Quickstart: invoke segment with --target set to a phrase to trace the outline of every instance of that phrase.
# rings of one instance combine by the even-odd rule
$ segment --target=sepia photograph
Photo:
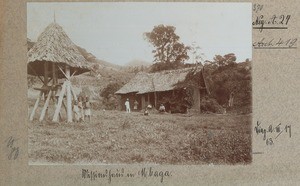
[[[191,2],[187,3],[171,2],[83,2],[71,3],[29,2],[27,6],[27,61],[28,145],[29,165],[86,164],[99,165],[138,164],[179,165],[201,165],[205,164],[224,165],[251,164],[252,158],[252,3],[201,3]]]

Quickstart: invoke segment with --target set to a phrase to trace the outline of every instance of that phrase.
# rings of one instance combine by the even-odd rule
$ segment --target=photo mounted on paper
[[[178,165],[221,164],[249,164],[252,160],[252,101],[251,66],[252,60],[251,3],[127,3],[27,3],[27,33],[28,59],[27,63],[28,101],[28,155],[30,164],[164,164]]]

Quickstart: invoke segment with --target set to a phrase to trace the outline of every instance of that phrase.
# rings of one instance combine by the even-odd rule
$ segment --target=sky
[[[180,41],[186,45],[194,44],[201,47],[199,53],[204,53],[203,60],[212,60],[215,55],[224,55],[230,53],[235,53],[237,57],[237,61],[243,61],[248,58],[252,59],[252,41],[251,22],[252,16],[251,7],[251,3],[194,3],[190,2],[182,3],[150,3],[120,2],[112,3],[108,2],[86,3],[45,3],[27,3],[27,37],[33,41],[37,41],[38,37],[50,23],[54,22],[54,11],[56,23],[60,25],[75,44],[85,49],[100,59],[114,64],[123,65],[133,60],[140,60],[152,62],[154,58],[152,53],[153,47],[142,35],[146,32],[150,32],[156,26],[162,24],[176,27],[175,33],[180,37]],[[189,62],[193,62],[192,54]]]

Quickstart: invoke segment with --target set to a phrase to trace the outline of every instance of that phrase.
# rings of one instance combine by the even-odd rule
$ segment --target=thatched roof
[[[144,72],[139,73],[132,79],[119,90],[114,94],[121,94],[134,93],[141,94],[151,92],[159,92],[172,90],[176,88],[176,84],[182,81],[184,81],[188,73],[192,71],[192,70],[201,71],[201,68],[183,68],[185,69],[172,70],[164,71],[153,73],[142,73]]]
[[[85,72],[90,71],[90,66],[86,60],[81,54],[74,43],[71,40],[64,31],[61,26],[56,23],[51,23],[42,33],[38,38],[37,42],[34,45],[28,52],[28,63],[27,61],[28,74],[32,75],[36,75],[43,76],[44,74],[44,64],[48,62],[49,63],[54,63],[63,68],[67,65],[71,67],[71,74],[76,71],[75,75],[77,75]],[[65,77],[58,69],[58,74],[59,78]],[[49,65],[50,71],[52,65]]]

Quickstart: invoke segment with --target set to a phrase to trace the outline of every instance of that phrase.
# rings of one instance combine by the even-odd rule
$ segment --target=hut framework
[[[44,96],[45,100],[39,119],[39,121],[43,121],[48,110],[50,100],[54,101],[55,109],[52,121],[58,123],[62,105],[66,108],[68,122],[73,122],[72,111],[72,100],[78,100],[72,87],[70,79],[74,76],[91,70],[85,58],[80,53],[75,45],[63,30],[61,26],[54,22],[50,24],[40,36],[35,44],[28,52],[28,57],[27,68],[28,74],[36,76],[40,79],[43,85],[39,88],[34,89],[41,91],[35,103],[32,111],[28,120],[32,121],[38,107],[40,101]],[[58,79],[64,79],[63,84],[59,83]],[[65,96],[67,100],[66,106],[63,101]]]

